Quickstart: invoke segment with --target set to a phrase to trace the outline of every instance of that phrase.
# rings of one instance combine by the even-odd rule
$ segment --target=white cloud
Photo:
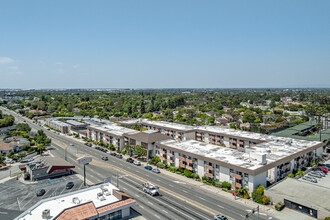
[[[7,68],[13,70],[18,70],[20,68],[16,66],[11,66]]]
[[[73,66],[74,69],[78,69],[80,66],[77,64]]]
[[[7,57],[0,57],[0,64],[14,63],[13,62],[15,61],[11,58]]]

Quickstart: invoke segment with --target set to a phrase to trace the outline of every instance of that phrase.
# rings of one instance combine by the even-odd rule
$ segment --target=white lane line
[[[139,173],[141,171],[136,170],[135,172]]]
[[[147,174],[145,175],[149,177],[149,175]]]
[[[160,179],[156,179],[158,181],[162,181]]]
[[[186,190],[182,190],[183,192],[188,193]]]
[[[161,218],[157,215],[153,215],[156,217],[160,219]]]
[[[152,205],[154,204],[149,201],[147,202],[151,205]]]
[[[128,190],[124,187],[121,188],[124,189],[126,191]]]
[[[224,207],[220,205],[216,205],[219,206],[217,207],[224,208]]]
[[[141,205],[140,206],[142,209],[146,209]]]
[[[173,185],[169,184],[170,187],[175,187]]]
[[[164,212],[168,214],[168,212],[164,210],[161,210]]]
[[[205,201],[205,199],[201,197],[197,197],[199,198],[200,198],[200,199]]]

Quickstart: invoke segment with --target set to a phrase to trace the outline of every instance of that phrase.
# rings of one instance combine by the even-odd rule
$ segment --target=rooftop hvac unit
[[[49,216],[50,218],[50,209],[45,209],[44,211],[43,209],[42,215],[42,219],[48,219]]]

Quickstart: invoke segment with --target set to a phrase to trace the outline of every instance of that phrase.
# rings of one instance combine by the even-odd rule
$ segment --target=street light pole
[[[86,164],[84,164],[84,186],[86,186],[86,167],[85,169]]]

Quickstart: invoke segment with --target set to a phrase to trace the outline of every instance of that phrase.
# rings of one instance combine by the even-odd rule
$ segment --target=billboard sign
[[[85,165],[91,162],[92,161],[92,157],[84,156],[77,159],[77,160],[79,164],[81,164]]]

